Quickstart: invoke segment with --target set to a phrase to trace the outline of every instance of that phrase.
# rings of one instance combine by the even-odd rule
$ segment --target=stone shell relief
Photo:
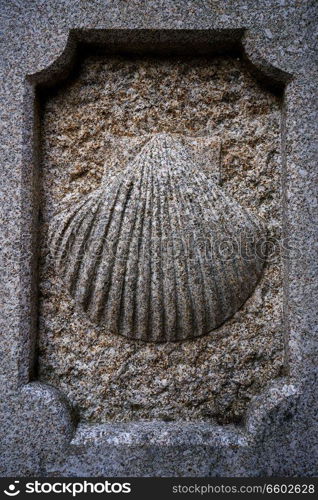
[[[109,333],[123,335],[127,338],[152,342],[178,341],[197,337],[211,332],[234,314],[252,293],[262,273],[264,257],[258,248],[259,243],[264,246],[266,231],[263,222],[224,193],[216,183],[215,172],[210,175],[201,168],[184,138],[170,134],[155,134],[123,171],[115,176],[106,171],[101,187],[71,207],[57,214],[51,223],[49,241],[57,272],[75,301],[94,323],[104,325]]]

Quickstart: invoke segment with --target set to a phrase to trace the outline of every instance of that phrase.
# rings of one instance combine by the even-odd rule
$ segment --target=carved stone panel
[[[294,477],[317,476],[318,452],[317,433],[317,274],[317,94],[316,37],[317,2],[274,0],[263,2],[236,0],[123,2],[122,0],[1,2],[2,57],[1,62],[1,210],[0,461],[0,475],[9,478],[40,477]],[[250,219],[255,222],[244,249],[250,250],[255,232],[262,233],[249,262],[232,249],[233,238],[223,237],[228,230],[237,237]],[[104,217],[119,182],[130,189],[124,204],[115,202],[111,217]],[[95,253],[91,235],[109,223],[116,237],[96,238],[103,253]],[[140,169],[144,156],[152,189],[144,189]],[[166,186],[167,174],[176,181],[160,197],[153,188]],[[149,152],[155,140],[162,156],[150,160]],[[133,244],[142,213],[142,244]],[[186,155],[186,161],[168,163],[158,158]],[[193,238],[171,238],[170,228],[188,234]],[[217,245],[204,241],[207,233],[214,236]],[[163,218],[155,210],[154,199],[159,209],[165,206]],[[133,296],[133,309],[122,306]],[[164,141],[173,141],[172,149],[163,145]],[[101,208],[88,211],[91,202]],[[147,237],[160,232],[160,240]],[[127,295],[130,283],[135,291]]]
[[[280,99],[258,85],[240,60],[234,58],[154,59],[146,58],[94,57],[89,54],[78,69],[77,76],[56,90],[44,93],[42,100],[42,236],[39,365],[40,379],[62,389],[76,408],[83,421],[97,422],[148,419],[216,420],[221,423],[241,421],[250,398],[281,373],[283,354],[281,320],[281,263],[278,249],[281,229],[280,196]]]

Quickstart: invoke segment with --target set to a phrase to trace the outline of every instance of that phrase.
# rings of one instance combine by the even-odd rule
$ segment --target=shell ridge
[[[140,190],[140,200],[142,200],[140,211],[139,210],[140,215],[139,219],[140,223],[139,228],[139,235],[137,241],[137,258],[135,267],[136,271],[134,279],[134,289],[133,293],[134,298],[133,302],[134,318],[134,338],[140,340],[142,332],[139,331],[138,326],[139,310],[138,312],[136,297],[140,295],[138,293],[139,287],[139,283],[141,279],[140,258],[141,253],[142,249],[142,241],[144,232],[144,228],[146,213],[147,197],[142,197],[142,190]],[[144,156],[140,154],[140,158],[145,173],[143,181],[145,188],[146,192],[148,191],[149,179],[149,169],[147,169],[146,161]]]
[[[116,264],[116,260],[121,231],[126,208],[133,185],[131,180],[126,180],[121,185],[123,192],[119,189],[119,195],[117,199],[121,204],[121,211],[116,211],[116,202],[113,208],[112,214],[109,218],[105,228],[103,239],[105,241],[108,236],[110,236],[108,239],[112,242],[111,255],[105,256],[105,249],[107,249],[107,245],[103,245],[101,249],[102,253],[101,258],[98,263],[98,268],[96,272],[97,279],[93,282],[93,293],[95,296],[95,310],[96,320],[100,321],[103,316],[107,312],[110,305],[107,300],[109,296],[112,285],[112,277],[114,268]],[[118,220],[118,225],[116,225]]]
[[[197,331],[200,327],[201,322],[198,318],[199,312],[200,309],[197,309],[193,295],[191,292],[191,287],[189,282],[190,274],[190,265],[188,262],[187,258],[184,258],[185,276],[185,289],[187,290],[190,304],[192,331]],[[174,199],[177,200],[176,194],[179,192],[179,198],[178,203],[181,208],[181,215],[177,209],[174,213],[178,214],[178,220],[182,235],[186,233],[184,226],[184,217],[183,215],[185,210],[184,197],[182,194],[182,185],[184,178],[179,178],[173,187],[172,181],[172,177],[170,174],[170,188]],[[173,171],[173,167],[172,162],[170,157],[169,161],[170,173]],[[181,243],[184,244],[184,241]],[[202,302],[202,295],[201,300]]]
[[[146,154],[142,159],[145,168],[147,172],[145,194],[146,192],[145,201],[143,207],[144,212],[142,228],[140,240],[142,255],[142,259],[139,260],[138,267],[138,271],[136,283],[136,295],[141,298],[137,308],[137,323],[142,325],[137,329],[138,339],[143,340],[149,330],[149,325],[151,313],[149,310],[150,299],[149,295],[151,275],[151,271],[150,267],[151,263],[151,259],[149,253],[149,249],[145,257],[144,252],[148,249],[144,247],[145,234],[147,243],[149,240],[151,228],[151,218],[147,215],[149,214],[152,201],[151,198],[151,191],[149,188],[152,182],[152,163],[150,167]],[[148,304],[148,308],[143,305]]]
[[[72,259],[69,259],[68,268],[66,271],[65,276],[66,281],[70,283],[70,291],[73,296],[73,290],[76,285],[77,279],[79,275],[83,262],[84,253],[85,249],[85,244],[91,233],[92,233],[94,222],[99,214],[102,203],[103,202],[99,199],[96,200],[96,207],[91,212],[91,216],[88,221],[83,216],[81,223],[77,229],[78,237],[77,248],[72,255]],[[84,229],[82,227],[86,222]]]
[[[147,323],[147,328],[145,334],[146,338],[150,337],[153,341],[156,333],[154,327],[154,307],[152,281],[153,266],[152,262],[153,252],[152,246],[153,232],[153,217],[149,217],[149,243],[150,241],[149,250],[149,254],[147,254],[148,263],[149,283],[149,292],[146,297],[148,314]],[[150,168],[150,179],[149,202],[149,211],[153,214],[153,204],[154,182],[154,163],[152,162]]]
[[[223,310],[222,315],[228,316],[235,305],[237,301],[237,295],[232,287],[227,287],[225,280],[228,279],[228,272],[226,272],[225,265],[222,258],[220,258],[215,261],[215,269],[218,275],[216,282],[221,282],[222,284],[218,291],[221,292],[222,300],[222,308]],[[233,235],[235,237],[237,233],[236,228],[233,230],[225,225],[224,217],[220,217],[218,222],[222,228],[222,233],[232,239]],[[239,280],[239,274],[236,259],[232,259],[232,271],[237,277]],[[221,193],[221,191],[215,183],[211,183],[210,187],[214,188],[215,197],[215,201],[217,201],[217,195]],[[199,171],[198,176],[195,180],[199,189],[199,185],[200,187],[199,179],[207,181],[207,177],[200,172]],[[227,197],[223,197],[226,207],[230,206],[230,201]],[[208,199],[206,192],[202,193],[206,201],[211,207],[211,204]],[[224,304],[230,304],[230,312],[229,311],[229,307],[226,311],[224,308]],[[207,219],[204,211],[201,211],[203,219]],[[219,260],[219,266],[218,264],[217,260]],[[227,289],[230,292],[226,292]],[[214,210],[214,207],[211,208]],[[236,218],[236,212],[235,215]]]
[[[262,221],[246,208],[238,203],[235,198],[229,198],[226,193],[225,193],[220,189],[218,189],[220,196],[225,200],[232,211],[232,213],[237,219],[237,212],[242,213],[243,213],[250,223],[252,229],[256,229],[258,231],[263,225]]]
[[[245,295],[250,293],[250,289],[245,290],[248,283],[244,283],[241,277],[248,273],[252,278],[249,283],[253,281],[258,281],[262,268],[262,263],[258,264],[259,260],[255,254],[255,259],[247,261],[242,255],[242,237],[246,236],[241,230],[239,234],[240,238],[240,258],[233,260],[231,264],[238,266],[240,270],[239,274],[237,270],[237,277],[241,284],[241,295]],[[237,221],[237,227],[241,227],[241,220],[238,214],[243,214],[249,222],[250,228],[249,228],[253,233],[257,232],[257,237],[263,228],[264,230],[262,221],[244,207],[238,204],[238,202],[234,199],[229,199],[225,193],[220,190],[220,194],[226,202],[232,215]],[[244,301],[241,297],[237,305],[241,306]],[[249,245],[249,250],[253,250],[253,243]],[[237,294],[233,302],[237,302],[238,298]]]
[[[85,270],[77,284],[76,291],[75,289],[76,298],[82,305],[85,312],[92,310],[92,299],[95,293],[94,288],[95,278],[97,274],[101,260],[100,254],[110,225],[112,217],[122,184],[122,180],[117,183],[117,187],[114,198],[110,206],[107,204],[108,196],[102,203],[103,208],[101,220],[94,228],[94,232],[92,233],[93,239],[93,246],[91,243],[86,249],[85,256],[88,260],[87,265],[85,265]],[[102,229],[104,225],[103,237],[98,239],[96,236]],[[104,195],[104,189],[99,193],[100,197]],[[96,249],[94,246],[94,241],[98,242]]]
[[[131,196],[130,198],[125,200],[125,204],[124,211],[127,212],[128,219],[133,221],[131,229],[127,229],[129,225],[124,225],[124,218],[123,216],[122,224],[124,228],[124,248],[121,255],[121,259],[124,252],[125,261],[124,266],[121,266],[121,271],[118,277],[116,266],[116,257],[114,260],[115,264],[114,264],[110,278],[111,282],[109,293],[109,297],[114,293],[119,295],[117,302],[114,300],[112,301],[115,311],[110,311],[108,315],[116,317],[117,329],[120,324],[121,319],[125,314],[124,306],[125,290],[125,285],[127,273],[128,260],[132,240],[137,221],[140,202],[140,196],[142,183],[144,178],[145,168],[141,168],[141,174],[138,179],[134,179],[134,183],[132,191],[135,191],[135,196]],[[113,291],[114,286],[112,280],[111,281],[113,275],[117,275],[116,284],[117,291]],[[129,210],[128,206],[129,200],[132,205],[135,203],[134,209]],[[127,233],[128,238],[125,237]]]
[[[50,225],[48,233],[48,243],[50,247],[52,255],[56,250],[57,245],[59,242],[59,238],[60,234],[63,234],[67,227],[69,223],[69,221],[73,214],[76,214],[78,209],[78,205],[76,204],[67,211],[63,210],[55,214],[53,219]],[[79,201],[79,205],[83,205],[87,203],[87,199]]]
[[[224,291],[224,285],[222,267],[219,261],[214,258],[211,264],[210,267],[206,261],[204,265],[205,272],[209,279],[211,289],[214,290],[214,294],[209,301],[211,314],[213,310],[215,311],[213,320],[214,324],[220,324],[220,316],[222,317],[224,313],[224,304],[225,300]],[[217,213],[214,205],[217,201],[217,196],[215,190],[215,184],[212,185],[208,193],[213,195],[213,201],[209,200],[206,190],[206,176],[202,176],[204,179],[204,189],[202,190],[199,180],[200,176],[200,173],[196,171],[193,177],[193,181],[197,188],[197,189],[200,194],[197,205],[197,209],[200,214],[200,218],[208,224],[209,220],[207,216],[207,210],[202,207],[202,199],[206,203],[210,213],[212,212],[215,218]],[[207,234],[208,241],[211,234]],[[213,257],[213,253],[211,253],[211,261]],[[217,285],[221,282],[221,286]],[[215,307],[215,301],[217,305]]]
[[[145,200],[142,199],[142,186],[145,181],[146,173],[145,165],[142,165],[142,174],[140,177],[138,197],[138,201],[136,207],[136,216],[134,225],[134,231],[132,231],[131,236],[126,264],[125,275],[124,288],[121,300],[125,302],[126,305],[128,300],[128,307],[121,306],[125,312],[125,316],[126,318],[128,313],[130,317],[130,332],[132,337],[135,338],[136,334],[136,296],[138,277],[138,257],[140,253],[140,246],[144,216],[144,208]],[[131,288],[131,293],[127,295],[125,292],[126,286],[126,278],[128,274]]]
[[[183,330],[182,325],[188,334],[189,329],[193,330],[193,306],[191,296],[187,284],[187,280],[179,266],[184,267],[185,259],[182,263],[179,255],[174,258],[177,279],[175,284],[180,291],[180,300],[179,305],[181,313],[180,317],[181,328],[177,328],[176,333],[178,340],[182,340],[182,335],[180,339],[180,334]],[[177,211],[176,208],[175,194],[171,176],[171,162],[168,158],[168,164],[169,168],[167,169],[168,183],[167,189],[169,190],[169,198],[173,200],[175,206],[171,207],[169,202],[170,221],[171,219],[173,221],[176,228],[181,229],[180,224],[180,218],[176,216]],[[172,245],[174,257],[176,255],[176,250],[174,240],[174,234],[179,234],[174,231],[173,230]],[[186,271],[185,275],[187,275]]]
[[[190,210],[193,215],[195,229],[199,223],[206,220],[205,210],[202,210],[201,201],[202,201],[199,195],[201,190],[199,184],[198,184],[195,198],[191,201],[187,198],[188,205]],[[213,289],[217,292],[217,290],[214,277],[213,279],[210,272],[216,271],[215,267],[207,269],[207,263],[202,261],[202,257],[199,250],[198,252],[196,248],[194,248],[194,254],[201,269],[201,274],[203,281],[203,289],[207,289],[207,280],[210,284],[209,288]],[[219,299],[218,295],[216,292],[213,296],[211,293],[208,299],[206,294],[204,294],[206,303],[206,316],[208,310],[210,315],[211,313],[213,319],[210,320],[215,323],[217,320],[216,315],[212,312],[219,309],[213,306],[213,300],[215,297],[218,301]],[[209,235],[206,231],[205,226],[203,231],[204,235],[204,246],[209,239]],[[195,185],[197,171],[196,173],[196,169],[192,172],[191,179],[193,184]],[[195,216],[194,209],[194,204],[199,215]],[[194,231],[194,235],[197,233]],[[209,303],[209,308],[207,305]]]
[[[239,205],[235,199],[231,199],[216,186],[217,191],[222,198],[228,208],[231,215],[237,222],[232,232],[230,227],[226,227],[222,219],[220,221],[224,233],[229,233],[231,237],[239,235],[240,239],[239,256],[231,261],[233,271],[235,272],[240,289],[235,291],[233,288],[232,299],[228,302],[233,305],[227,316],[233,314],[233,310],[237,310],[242,305],[246,299],[244,296],[249,295],[253,288],[252,283],[248,288],[248,284],[258,280],[260,275],[261,269],[257,273],[257,266],[258,259],[255,257],[252,261],[246,262],[241,253],[242,231],[236,228],[241,228],[241,217],[237,214],[243,214],[248,220],[253,230],[259,233],[263,225],[260,220],[258,220],[254,214],[250,215],[249,211],[246,208]],[[248,273],[253,279],[247,282],[242,277]]]
[[[152,279],[152,286],[157,292],[155,299],[155,303],[157,304],[157,317],[156,319],[157,323],[155,331],[155,336],[154,341],[161,341],[166,327],[166,321],[164,309],[164,292],[162,270],[162,257],[161,253],[162,245],[162,227],[161,221],[162,215],[161,211],[160,196],[158,185],[158,177],[154,175],[154,199],[157,200],[156,207],[157,217],[154,217],[155,229],[154,227],[155,236],[152,240],[152,244],[156,248],[152,251],[156,254],[155,265],[156,284]]]
[[[85,213],[78,211],[70,220],[67,228],[60,243],[59,249],[57,253],[56,258],[58,263],[65,272],[65,266],[66,262],[72,258],[72,251],[77,235],[77,230],[81,225],[85,217]],[[90,199],[88,204],[86,205],[86,209],[94,206],[94,200]],[[68,255],[67,260],[65,257]]]
[[[143,240],[145,232],[145,226],[147,215],[147,210],[148,196],[146,196],[143,201],[141,221],[139,237],[138,246],[138,258],[144,251],[143,244]],[[145,287],[141,285],[142,293],[139,292],[140,285],[142,282],[143,276],[142,272],[143,272],[144,257],[141,262],[137,262],[136,266],[137,270],[135,282],[135,296],[140,296],[142,297]],[[145,170],[147,171],[147,175],[145,179],[145,191],[148,195],[149,191],[149,185],[151,173],[149,167],[146,162],[147,158],[144,154],[144,147],[141,157]],[[135,321],[136,319],[135,331],[138,339],[140,340],[144,333],[137,328],[138,322],[140,316],[140,312],[135,303]]]
[[[172,282],[173,284],[173,288],[166,291],[165,296],[164,309],[165,307],[165,316],[169,321],[167,324],[167,336],[169,341],[172,336],[173,332],[177,332],[179,327],[178,313],[179,305],[177,298],[177,274],[176,270],[175,259],[169,262],[169,260],[167,257],[167,252],[171,252],[171,250],[168,246],[168,238],[167,241],[164,243],[166,247],[165,250],[164,263],[165,267],[168,271],[167,276],[169,276],[169,281],[172,274],[173,278]],[[171,213],[170,215],[168,200],[164,198],[165,211],[167,215],[166,220],[166,229],[165,234],[169,235],[169,231],[171,231],[171,219],[170,221]],[[170,310],[173,309],[173,312]]]
[[[138,191],[136,194],[136,205],[133,229],[130,233],[130,238],[128,244],[123,281],[123,286],[120,301],[121,301],[120,310],[119,325],[126,324],[131,336],[134,337],[135,333],[135,302],[136,276],[136,254],[138,254],[138,246],[140,239],[140,234],[142,223],[143,214],[141,208],[141,188],[145,175],[145,168],[142,168],[140,177],[138,183]],[[125,293],[128,285],[131,293]],[[129,282],[127,286],[127,275]]]
[[[204,273],[210,284],[210,289],[214,290],[214,294],[209,298],[209,310],[213,316],[213,320],[214,324],[219,324],[220,321],[219,316],[224,315],[224,283],[220,263],[214,259],[210,267],[206,261],[204,265],[205,272]],[[207,204],[210,210],[215,214],[215,208],[209,200],[205,191],[202,191],[199,181],[197,172],[195,172],[193,176],[193,184],[197,187],[197,191]],[[206,214],[206,210],[202,209],[201,200],[197,198],[198,201],[196,207],[200,215],[200,219],[208,223],[209,221]],[[214,307],[213,301],[217,301],[217,306]],[[222,283],[221,287],[216,284],[221,282]],[[214,193],[214,201],[216,201],[216,197]],[[216,311],[213,314],[212,311]]]
[[[65,221],[65,211],[56,214],[50,226],[48,238],[48,244],[55,255],[58,250],[58,245],[61,241],[73,217],[75,217],[80,209],[88,203],[92,199],[93,195],[92,192],[86,199],[76,203],[74,207],[67,211],[67,216]],[[61,226],[61,221],[63,223]]]
[[[167,257],[167,251],[171,250],[167,247],[164,255],[163,264],[167,272],[167,276],[172,282],[174,286],[166,287],[166,291],[164,294],[164,315],[166,319],[166,330],[167,340],[174,339],[173,334],[177,335],[178,329],[179,328],[178,313],[179,306],[177,298],[177,276],[175,263],[175,259],[169,260]],[[161,178],[158,178],[158,184],[163,202],[163,212],[167,214],[167,217],[162,217],[162,221],[164,221],[166,229],[165,230],[165,236],[171,234],[171,230],[172,226],[168,200],[164,189],[164,185],[160,182]],[[168,242],[168,238],[167,237],[166,246]],[[171,276],[174,278],[171,280]]]
[[[176,279],[174,265],[173,263],[167,261],[166,251],[167,239],[168,229],[167,231],[167,226],[169,226],[169,214],[167,206],[168,205],[163,186],[161,184],[158,175],[156,178],[156,185],[158,192],[158,199],[160,218],[161,238],[160,242],[161,248],[160,256],[161,266],[161,285],[163,289],[162,302],[163,306],[164,330],[169,340],[171,331],[175,331],[177,327],[177,320],[176,307],[173,308],[173,303],[176,304],[176,285],[175,283]],[[170,286],[164,287],[163,284],[164,274],[167,278]],[[164,215],[165,212],[168,216],[167,219]]]
[[[126,290],[126,285],[127,275],[129,264],[129,258],[131,250],[131,246],[133,241],[134,233],[138,220],[137,211],[138,213],[138,204],[135,210],[135,215],[132,229],[129,233],[129,241],[127,241],[127,258],[124,267],[122,279],[122,286],[118,306],[118,312],[117,316],[118,328],[121,329],[123,324],[127,322],[127,312],[129,313],[131,309],[125,308],[126,295],[127,297]],[[131,328],[133,329],[133,326],[130,321]]]
[[[207,324],[208,319],[207,314],[206,286],[206,280],[202,265],[202,259],[201,255],[195,252],[196,261],[198,265],[198,269],[201,278],[200,283],[201,284],[196,287],[201,289],[198,299],[195,301],[196,303],[194,310],[194,315],[197,312],[196,320],[198,328],[203,332],[204,325]],[[187,207],[188,212],[191,216],[191,222],[193,234],[193,237],[195,237],[195,232],[196,226],[195,222],[196,218],[194,212],[193,205],[187,197],[183,193],[180,185],[177,184],[176,187],[179,193],[180,197],[183,201],[184,206]],[[197,319],[201,314],[201,320]],[[191,251],[190,247],[188,250]],[[195,284],[195,279],[193,281]],[[191,271],[191,275],[193,274]]]
[[[182,323],[184,319],[182,308],[182,304],[183,296],[180,292],[180,284],[178,287],[179,276],[177,260],[175,257],[175,251],[174,238],[172,238],[171,243],[172,257],[173,265],[175,280],[175,302],[176,316],[175,331],[170,333],[170,335],[174,333],[176,340],[180,340],[179,337],[179,330],[181,329]],[[167,182],[165,195],[166,197],[168,217],[169,231],[169,235],[173,234],[174,236],[175,232],[173,230],[173,223],[174,219],[173,214],[171,211],[169,200],[171,196],[170,190],[170,186]],[[169,196],[166,195],[169,188]],[[169,171],[167,173],[167,179],[169,179],[168,175]]]
[[[134,186],[137,190],[136,197],[136,206],[135,213],[138,215],[134,217],[136,222],[137,218],[140,226],[139,229],[141,231],[143,224],[144,215],[142,206],[145,202],[141,197],[141,187],[145,180],[147,172],[144,163],[138,166],[138,162],[134,162],[133,168],[131,170],[132,178],[132,182]],[[136,301],[132,299],[131,303],[132,307],[131,316],[131,324],[132,332],[130,332],[132,337],[135,337],[136,333],[136,325],[135,318],[136,314],[135,305]],[[122,283],[123,283],[124,288],[122,291],[120,300],[122,301],[126,298],[125,289],[125,277],[129,263],[127,258],[125,266],[125,270]],[[133,289],[132,291],[134,298],[136,293],[136,278],[134,277],[132,281],[133,285]],[[139,246],[141,238],[137,238],[137,256],[140,253]],[[138,179],[135,174],[138,167],[141,174]],[[128,259],[130,255],[130,247],[131,243],[129,243],[128,254]],[[134,236],[134,231],[131,231],[131,238],[135,237]],[[138,259],[136,263],[138,269]],[[135,227],[135,221],[133,226]],[[136,271],[133,269],[134,273]]]
[[[116,240],[117,244],[113,253],[112,260],[113,264],[109,266],[109,272],[108,279],[109,285],[107,291],[105,290],[102,300],[105,305],[103,312],[111,331],[113,328],[118,329],[120,321],[120,318],[124,289],[126,265],[130,242],[134,227],[135,221],[135,217],[133,217],[133,211],[131,206],[134,200],[133,191],[135,190],[136,186],[132,184],[130,191],[127,192],[124,201]],[[133,226],[129,228],[129,221],[133,221]]]
[[[71,222],[74,217],[78,216],[78,212],[75,207],[74,209],[67,213],[67,217],[64,216],[66,215],[62,212],[56,215],[55,216],[50,226],[48,237],[48,243],[50,246],[52,256],[55,258],[57,268],[61,263],[60,254],[63,253],[64,249],[63,243],[65,234]]]

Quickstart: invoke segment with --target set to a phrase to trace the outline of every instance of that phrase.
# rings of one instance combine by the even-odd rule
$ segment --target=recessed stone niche
[[[38,353],[38,379],[60,389],[74,406],[82,422],[125,422],[139,420],[217,421],[222,424],[241,422],[252,397],[262,391],[269,382],[283,373],[282,290],[282,266],[278,248],[281,235],[281,151],[280,136],[281,98],[260,85],[249,73],[243,61],[235,57],[161,58],[110,56],[86,54],[69,80],[60,86],[42,93],[40,101],[42,116],[41,218],[40,223],[41,252],[40,265],[40,307]],[[186,139],[201,162],[202,171],[208,171],[228,197],[265,222],[269,239],[276,243],[267,256],[262,275],[253,293],[237,312],[222,325],[199,338],[181,341],[156,343],[130,339],[110,332],[102,325],[96,325],[77,305],[70,295],[54,265],[48,243],[48,231],[55,214],[70,208],[101,186],[103,175],[120,173],[138,153],[145,139],[159,133],[176,134]]]

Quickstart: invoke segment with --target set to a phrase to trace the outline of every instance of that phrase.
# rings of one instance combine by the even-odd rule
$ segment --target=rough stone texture
[[[39,379],[60,388],[76,407],[81,419],[88,421],[126,421],[138,419],[191,420],[241,421],[250,398],[281,373],[283,361],[281,256],[279,250],[281,227],[280,99],[260,87],[239,58],[204,58],[185,60],[128,59],[90,56],[84,61],[76,79],[42,99],[43,119],[42,212],[41,243],[42,248],[39,365]],[[99,186],[105,167],[106,187],[112,177],[116,179],[151,134],[157,132],[181,133],[188,138],[185,145],[201,162],[201,171],[220,182],[223,193],[265,220],[270,240],[276,241],[276,248],[268,260],[263,278],[254,295],[236,316],[205,338],[172,345],[152,346],[119,338],[106,328],[94,326],[68,296],[68,280],[61,282],[63,267],[55,272],[48,245],[48,224],[54,224],[54,212],[61,213],[57,220],[64,220],[63,207],[67,213]],[[225,260],[222,280],[231,289],[230,268]],[[243,282],[255,285],[251,267],[247,265]],[[208,252],[207,237],[196,220],[195,227]],[[226,208],[221,201],[215,207],[219,214],[225,215]],[[66,256],[62,263],[70,273],[70,261]],[[147,299],[139,291],[141,308]],[[227,305],[231,308],[235,306],[236,299],[232,298]],[[138,338],[143,324],[136,324]],[[238,221],[233,222],[232,231],[236,231]],[[189,337],[196,334],[190,325]],[[186,230],[193,238],[193,227]],[[212,317],[206,328],[212,327]]]
[[[216,0],[196,1],[171,0],[145,2],[116,0],[111,2],[96,0],[88,2],[67,1],[53,2],[15,0],[2,2],[1,72],[4,84],[1,88],[1,191],[4,195],[1,204],[1,288],[2,292],[0,377],[1,381],[1,475],[129,475],[184,476],[215,475],[236,476],[275,475],[317,475],[317,414],[317,265],[317,86],[318,78],[314,43],[317,37],[316,12],[317,3],[312,1],[271,0],[267,2],[251,0],[220,2]],[[35,376],[34,363],[37,320],[37,239],[39,190],[37,184],[37,124],[34,106],[34,85],[52,81],[65,72],[79,39],[97,40],[105,46],[144,52],[150,48],[191,53],[244,47],[244,54],[258,77],[272,85],[285,86],[282,135],[283,199],[283,234],[288,237],[288,259],[284,264],[284,323],[287,371],[282,379],[274,382],[250,403],[245,426],[217,426],[213,423],[161,422],[90,425],[80,424],[75,428],[68,408],[58,392],[35,382],[29,383]]]

